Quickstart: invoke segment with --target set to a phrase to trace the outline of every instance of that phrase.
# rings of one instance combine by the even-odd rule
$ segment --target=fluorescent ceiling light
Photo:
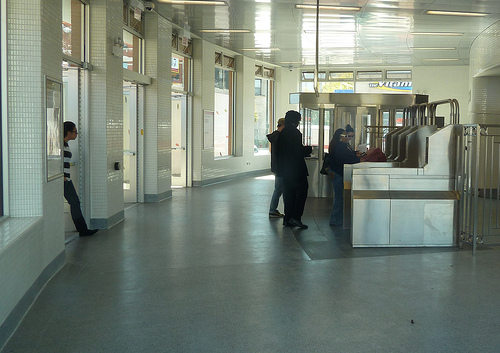
[[[280,51],[280,49],[278,48],[243,48],[242,51]]]
[[[486,13],[467,12],[453,11],[445,11],[433,10],[429,10],[425,12],[427,13],[425,14],[434,15],[439,15],[458,16],[481,17],[487,16],[490,14]]]
[[[348,7],[344,6],[324,5],[319,5],[319,9],[322,10],[328,10],[349,11],[358,11],[362,8],[358,7]],[[316,10],[317,6],[313,4],[296,4],[295,7],[299,9],[312,9]]]
[[[288,62],[280,62],[280,64],[302,64],[302,61],[290,61]]]
[[[414,47],[410,49],[417,50],[454,50],[458,48],[454,47]]]
[[[215,6],[222,5],[227,6],[227,3],[223,1],[202,0],[159,0],[159,2],[163,3],[167,3],[177,5],[210,5]]]
[[[351,34],[355,34],[358,32],[354,31],[339,31],[321,30],[320,28],[320,34],[327,35],[338,35],[336,34],[342,35]],[[304,33],[307,34],[315,34],[316,32],[316,30],[304,30]]]
[[[421,59],[424,61],[457,61],[461,59],[443,58],[438,58],[436,59]]]
[[[200,32],[209,33],[251,33],[251,31],[247,29],[201,29]]]
[[[424,35],[441,36],[460,36],[464,35],[464,33],[454,32],[413,32],[410,34],[415,35]]]

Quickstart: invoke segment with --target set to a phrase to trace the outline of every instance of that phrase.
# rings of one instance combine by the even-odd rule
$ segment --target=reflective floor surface
[[[92,237],[78,238],[68,244],[66,250],[67,265],[48,283],[2,352],[350,352],[500,352],[500,251],[495,247],[483,248],[473,257],[470,249],[442,248],[385,249],[351,249],[348,232],[328,225],[332,199],[308,199],[303,222],[310,226],[307,230],[283,228],[280,219],[268,219],[268,208],[274,182],[270,178],[246,178],[202,188],[174,189],[172,198],[157,204],[143,204],[127,209],[125,221]]]

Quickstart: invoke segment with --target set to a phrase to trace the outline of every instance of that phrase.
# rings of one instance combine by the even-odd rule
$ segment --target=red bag
[[[377,149],[372,150],[371,149],[367,155],[363,157],[363,161],[368,162],[386,162],[387,160],[386,156],[385,155],[380,148],[375,148]]]

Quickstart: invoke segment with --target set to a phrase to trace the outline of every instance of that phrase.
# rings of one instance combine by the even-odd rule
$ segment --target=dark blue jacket
[[[343,170],[344,164],[355,164],[360,162],[360,159],[347,143],[339,142],[333,148],[328,157],[329,165],[329,169],[333,171],[336,174],[343,176]]]

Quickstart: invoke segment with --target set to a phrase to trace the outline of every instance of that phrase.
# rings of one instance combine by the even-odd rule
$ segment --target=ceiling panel
[[[478,34],[500,19],[500,0],[355,0],[329,1],[323,0],[320,4],[360,7],[359,11],[320,10],[319,23],[319,61],[321,66],[338,67],[372,67],[376,65],[406,66],[411,65],[467,65],[469,61],[469,47]],[[226,0],[228,6],[186,5],[172,5],[155,1],[158,12],[179,27],[221,47],[281,66],[308,67],[315,65],[316,41],[316,10],[296,9],[295,4],[316,4],[316,1],[260,0]],[[484,17],[472,17],[433,15],[426,14],[427,10],[483,12],[489,14]],[[201,29],[247,29],[251,33],[201,33]],[[418,35],[414,32],[438,32],[442,35]],[[250,48],[275,49],[274,51],[243,51]],[[450,32],[460,33],[456,36],[443,35]]]

